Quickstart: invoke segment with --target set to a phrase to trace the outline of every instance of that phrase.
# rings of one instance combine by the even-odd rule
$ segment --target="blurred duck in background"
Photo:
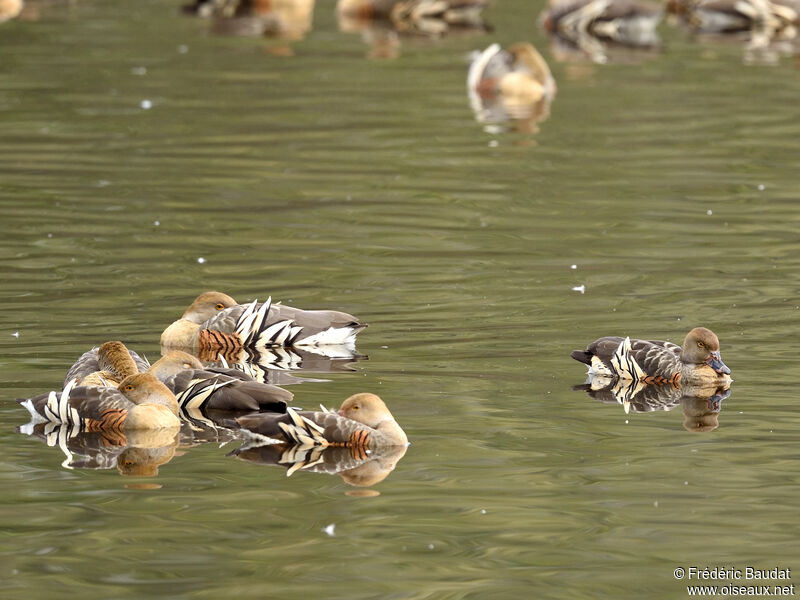
[[[504,50],[497,44],[493,44],[483,51],[473,53],[467,77],[467,91],[471,107],[478,122],[489,124],[513,122],[516,128],[525,132],[536,132],[538,123],[548,118],[550,105],[556,93],[556,83],[545,60],[530,43],[517,43]]]
[[[339,0],[337,7],[340,29],[344,31],[362,31],[368,22],[377,21],[388,22],[397,32],[436,36],[442,35],[456,28],[479,30],[485,29],[482,12],[489,0]]]
[[[711,38],[742,40],[747,42],[745,61],[775,63],[779,53],[790,55],[796,53],[793,44],[797,41],[800,22],[800,0],[668,0],[667,10],[695,34]]]
[[[196,0],[182,8],[185,13],[211,19],[213,32],[221,34],[247,36],[264,36],[290,40],[302,40],[312,27],[314,0]]]
[[[652,49],[660,47],[660,39],[656,30],[664,12],[659,5],[637,0],[551,0],[550,4],[540,16],[539,21],[541,27],[550,37],[555,46],[562,48],[561,55],[568,56],[569,50],[582,52],[594,62],[604,63],[609,61],[609,47],[620,47],[628,49]]]

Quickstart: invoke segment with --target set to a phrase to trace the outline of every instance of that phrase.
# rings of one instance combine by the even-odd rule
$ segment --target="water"
[[[799,567],[795,393],[798,299],[797,69],[789,57],[772,66],[744,65],[741,45],[702,43],[662,24],[664,51],[616,64],[556,62],[535,22],[540,6],[509,0],[485,11],[495,31],[428,40],[402,37],[395,60],[376,60],[360,35],[338,31],[332,3],[315,5],[312,32],[293,41],[213,35],[207,21],[182,16],[176,2],[39,3],[37,16],[0,24],[0,269],[5,310],[0,315],[0,525],[3,598],[172,597],[491,598],[682,598],[687,590],[672,575],[676,566]],[[305,308],[338,308],[369,322],[357,346],[370,359],[293,388],[298,404],[336,406],[351,393],[370,390],[383,396],[413,443],[373,497],[358,497],[342,478],[258,465],[226,456],[236,444],[180,447],[155,477],[125,477],[113,470],[63,469],[59,450],[13,432],[27,418],[14,399],[58,387],[66,369],[85,349],[114,338],[155,359],[160,333],[200,291],[222,289],[241,301],[269,296]],[[715,329],[735,381],[712,432],[688,433],[681,409],[628,414],[571,388],[584,381],[584,368],[568,355],[600,335],[615,334],[679,341],[699,323]],[[464,88],[467,51],[525,39],[542,49],[560,86],[550,114],[536,134],[487,131],[472,118]]]

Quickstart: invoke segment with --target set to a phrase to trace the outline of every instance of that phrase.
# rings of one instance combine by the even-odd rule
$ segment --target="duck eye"
[[[224,309],[224,305],[221,303],[217,303],[215,306],[216,310],[222,310]]]
[[[131,391],[134,389],[132,384],[127,384],[124,388],[125,391]]]

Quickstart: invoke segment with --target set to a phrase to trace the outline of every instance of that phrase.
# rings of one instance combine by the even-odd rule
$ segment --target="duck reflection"
[[[288,385],[312,381],[318,382],[324,380],[297,377],[292,373],[321,373],[354,372],[353,362],[368,360],[368,356],[357,353],[353,347],[343,345],[310,348],[306,349],[288,348],[270,348],[257,351],[238,349],[221,352],[200,352],[196,355],[200,360],[209,365],[235,369],[257,381],[275,385]],[[192,348],[183,349],[191,354]]]
[[[587,58],[596,63],[617,62],[630,62],[636,59],[633,50],[657,50],[660,46],[660,40],[656,29],[662,17],[662,10],[659,5],[633,0],[551,0],[549,7],[540,15],[539,22],[543,30],[549,35],[553,54],[559,60],[569,61]]]
[[[140,430],[123,432],[119,431],[93,432],[79,431],[69,425],[55,425],[51,423],[27,424],[16,428],[16,432],[40,439],[50,447],[58,447],[66,457],[61,465],[68,469],[86,469],[99,470],[116,468],[120,474],[128,476],[151,477],[157,475],[159,467],[173,459],[179,440],[179,434],[173,429]]]
[[[730,396],[730,388],[726,386],[689,386],[675,387],[671,385],[649,385],[642,382],[613,377],[590,375],[586,383],[577,386],[573,389],[586,391],[591,398],[607,404],[618,404],[623,407],[625,414],[658,411],[668,411],[680,405],[684,415],[684,428],[692,432],[708,432],[719,427],[718,417],[722,407],[722,402]]]
[[[300,40],[311,30],[314,5],[314,0],[197,0],[183,7],[184,12],[211,19],[212,31],[219,34],[246,36],[264,36],[292,40]]]
[[[474,53],[468,72],[467,87],[469,100],[477,121],[493,128],[498,124],[510,122],[515,129],[522,132],[533,133],[538,130],[538,123],[548,119],[550,112],[550,105],[556,93],[556,83],[546,62],[538,51],[530,43],[515,43],[506,50],[500,48],[499,44],[493,44],[483,51]]]
[[[380,448],[369,453],[355,455],[349,448],[288,446],[284,444],[245,445],[228,454],[248,462],[281,467],[287,469],[287,477],[300,470],[340,476],[345,483],[359,487],[368,487],[383,481],[394,469],[407,450],[407,446],[393,446]]]
[[[368,54],[369,58],[395,58],[399,55],[402,37],[409,38],[435,38],[447,34],[470,33],[487,31],[488,27],[482,18],[482,12],[488,0],[338,0],[337,13],[340,31],[351,33],[361,33],[370,50]]]

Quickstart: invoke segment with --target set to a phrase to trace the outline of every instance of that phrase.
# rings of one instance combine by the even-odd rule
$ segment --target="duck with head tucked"
[[[74,387],[74,380],[68,383],[60,393],[53,392],[17,401],[31,413],[30,427],[43,423],[69,427],[77,431],[97,431],[122,432],[130,430],[178,428],[180,424],[178,417],[178,404],[174,394],[151,374],[141,373],[126,377],[120,384],[119,389],[112,387]]]
[[[203,352],[225,353],[248,347],[257,351],[272,347],[289,346],[306,347],[353,344],[357,333],[368,325],[359,322],[357,318],[346,313],[330,310],[304,310],[272,303],[270,299],[260,305],[255,301],[247,305],[240,305],[228,294],[213,291],[200,294],[179,319],[174,322],[161,334],[161,348],[188,350],[195,354]]]
[[[235,420],[239,428],[291,445],[349,448],[353,455],[367,455],[374,449],[395,446],[407,446],[408,438],[381,398],[372,393],[360,393],[351,396],[344,401],[338,412],[328,411],[313,412],[288,410],[286,416],[263,413],[242,416]]]
[[[719,340],[712,331],[704,327],[698,327],[691,330],[685,338],[682,346],[664,341],[650,341],[612,336],[599,338],[590,344],[586,350],[576,350],[571,353],[572,358],[589,366],[590,374],[640,381],[647,384],[669,384],[675,387],[690,385],[697,386],[730,385],[730,370],[721,359]]]
[[[105,386],[118,387],[121,381],[127,376],[147,371],[150,366],[147,360],[141,357],[135,352],[131,351],[120,341],[108,341],[98,347],[93,348],[80,356],[67,372],[63,383],[63,387],[75,378],[78,386]]]
[[[500,44],[493,44],[481,52],[476,52],[468,70],[467,89],[471,106],[479,122],[496,122],[510,119],[540,121],[549,117],[549,106],[556,93],[556,83],[546,62],[539,52],[529,43],[515,43],[507,49],[501,49]]]

